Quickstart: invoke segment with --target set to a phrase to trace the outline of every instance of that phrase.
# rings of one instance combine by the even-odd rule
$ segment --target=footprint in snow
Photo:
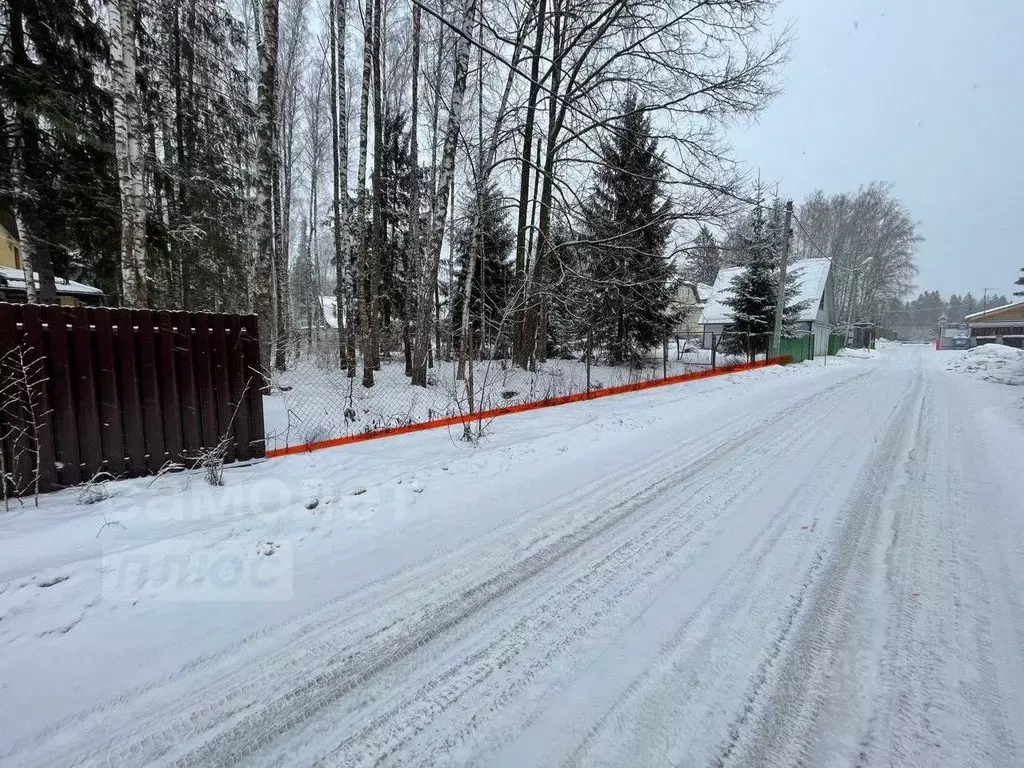
[[[44,577],[36,582],[37,586],[44,588],[48,588],[54,586],[67,580],[71,577],[67,574],[58,574]]]

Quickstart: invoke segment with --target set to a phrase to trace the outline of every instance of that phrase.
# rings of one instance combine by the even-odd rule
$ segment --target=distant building
[[[55,278],[56,291],[59,304],[63,306],[98,306],[104,303],[104,294],[100,289],[80,282],[59,278]],[[20,269],[6,267],[0,267],[0,301],[12,303],[25,303],[27,296],[26,284],[24,272]],[[36,290],[39,289],[38,273],[34,273]]]
[[[945,313],[939,320],[939,334],[936,345],[936,350],[951,350],[966,349],[971,347],[970,330],[966,323],[951,323]]]
[[[22,266],[20,258],[20,250],[18,241],[10,234],[6,228],[0,225],[0,267],[20,270]]]
[[[968,315],[965,320],[970,330],[971,345],[979,345],[989,343],[996,343],[1024,349],[1024,301],[996,307]]]
[[[822,257],[795,261],[789,265],[788,273],[795,275],[798,288],[796,298],[789,304],[804,303],[804,308],[800,313],[795,324],[798,333],[814,336],[814,355],[822,355],[828,353],[829,337],[835,328],[833,302],[834,289],[830,260]],[[719,337],[732,326],[731,307],[724,302],[732,295],[732,282],[745,268],[740,266],[724,268],[719,272],[701,316],[701,323],[705,348],[712,345],[712,336]]]
[[[0,301],[12,303],[25,303],[27,296],[26,281],[21,258],[20,243],[6,228],[0,225]],[[90,305],[99,305],[103,303],[104,293],[99,289],[86,284],[61,278],[55,279],[58,302],[65,306]],[[37,290],[39,285],[38,273],[34,273],[35,283]]]
[[[677,286],[672,308],[679,316],[679,320],[674,329],[675,339],[696,337],[701,335],[702,331],[700,320],[702,311],[711,292],[711,286],[690,281],[680,281]]]

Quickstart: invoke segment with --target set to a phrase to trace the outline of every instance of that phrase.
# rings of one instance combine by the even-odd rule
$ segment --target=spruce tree
[[[590,297],[585,313],[586,322],[592,330],[595,346],[603,348],[609,361],[614,364],[637,359],[652,348],[659,345],[674,323],[670,313],[674,268],[663,252],[672,228],[672,206],[665,193],[666,166],[651,130],[650,120],[634,95],[629,95],[621,110],[623,116],[601,141],[599,148],[600,162],[595,186],[586,205],[584,226],[587,242],[583,259]]]
[[[511,331],[510,320],[504,317],[509,306],[514,278],[514,257],[515,234],[508,220],[501,191],[496,185],[489,185],[480,196],[474,195],[468,203],[462,219],[466,223],[458,234],[455,245],[456,253],[452,314],[458,344],[464,309],[465,277],[469,262],[472,234],[470,227],[479,204],[482,230],[482,251],[476,259],[470,303],[470,326],[475,350],[483,350],[483,344],[501,346]],[[481,333],[486,319],[486,333]]]
[[[733,321],[725,338],[725,348],[732,353],[745,353],[753,357],[768,350],[774,328],[777,290],[782,242],[782,219],[779,205],[773,204],[767,212],[759,189],[757,200],[746,232],[740,236],[740,245],[747,266],[732,280],[731,295],[723,302],[730,307]],[[796,272],[790,270],[787,274],[785,293],[786,304],[783,316],[783,337],[791,337],[794,333],[793,326],[805,303],[791,303],[799,289]]]
[[[1021,274],[1020,274],[1015,282],[1015,285],[1024,286],[1024,268],[1020,269]],[[1017,291],[1015,291],[1013,295],[1017,297],[1021,297],[1024,296],[1024,289]]]
[[[112,267],[106,242],[119,236],[117,217],[117,190],[113,157],[104,150],[112,140],[108,100],[97,79],[98,63],[106,56],[107,44],[94,5],[84,0],[11,0],[0,17],[0,147],[0,211],[9,227],[15,211],[25,231],[12,233],[23,240],[23,249],[33,251],[33,269],[40,274],[41,301],[55,301],[53,275],[99,281],[102,287],[113,295]]]
[[[713,284],[722,265],[721,251],[710,229],[704,224],[699,229],[689,256],[687,260],[687,266],[684,272],[686,278],[694,282],[708,284]]]
[[[381,188],[374,193],[374,204],[380,207],[378,222],[380,229],[374,242],[382,250],[376,259],[380,272],[381,319],[385,327],[396,317],[407,318],[407,284],[411,270],[408,241],[410,194],[413,170],[409,150],[409,134],[406,115],[401,110],[384,116],[383,131],[385,141],[375,161],[373,183]]]

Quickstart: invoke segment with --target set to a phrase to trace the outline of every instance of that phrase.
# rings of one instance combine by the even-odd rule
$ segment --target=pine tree
[[[595,345],[603,347],[610,362],[617,363],[635,359],[661,342],[673,323],[668,311],[672,300],[671,282],[675,271],[663,252],[672,227],[672,207],[665,193],[666,166],[651,132],[650,121],[634,96],[630,94],[622,108],[623,117],[600,143],[600,163],[595,187],[585,208],[585,228],[589,245],[585,248],[584,262],[591,295],[585,318],[593,331]]]
[[[296,256],[291,266],[290,279],[290,292],[294,313],[298,320],[297,326],[304,330],[307,342],[312,342],[315,319],[320,311],[317,306],[321,293],[319,288],[312,255],[311,232],[304,217],[299,218],[300,243]]]
[[[688,258],[684,274],[687,279],[698,283],[713,284],[722,265],[722,259],[721,252],[710,229],[704,224],[699,229]]]
[[[759,189],[757,199],[747,232],[739,236],[743,256],[747,266],[733,279],[731,295],[723,302],[730,307],[733,321],[725,338],[725,348],[732,353],[746,353],[753,359],[757,354],[766,352],[770,345],[774,324],[782,239],[782,219],[779,205],[773,204],[767,212]],[[803,308],[803,303],[790,303],[798,293],[797,275],[792,271],[787,274],[785,293],[786,305],[783,316],[783,337],[791,337],[794,332],[793,325]]]
[[[455,285],[453,309],[454,328],[458,334],[462,324],[465,289],[465,276],[469,265],[473,234],[471,228],[475,214],[479,213],[482,238],[482,248],[475,262],[474,276],[470,296],[470,326],[472,330],[474,348],[484,353],[487,347],[494,345],[501,347],[511,330],[506,314],[514,281],[514,260],[515,234],[507,218],[500,189],[492,183],[479,200],[475,194],[468,204],[462,220],[468,223],[459,232],[456,242]],[[461,343],[461,335],[456,336],[457,343]],[[498,338],[499,332],[505,338]]]
[[[965,315],[972,314],[980,309],[980,304],[970,291],[963,297],[963,304]],[[908,302],[908,307],[910,306]]]
[[[1020,272],[1021,272],[1014,284],[1020,286],[1024,286],[1024,268],[1021,268]],[[1017,297],[1021,297],[1024,296],[1024,289],[1019,291],[1015,291],[1013,295]]]
[[[247,310],[247,295],[237,287],[246,283],[255,242],[253,234],[253,196],[256,146],[253,105],[249,98],[250,77],[244,69],[245,29],[230,13],[224,0],[189,0],[178,3],[158,3],[148,0],[141,2],[143,25],[149,32],[140,42],[138,68],[146,73],[142,88],[148,150],[147,164],[154,169],[148,222],[151,304],[162,307],[235,312]]]
[[[83,0],[10,0],[0,12],[0,212],[21,242],[22,257],[39,276],[41,301],[56,302],[54,275],[92,280],[99,278],[108,295],[115,295],[112,255],[106,245],[119,237],[117,190],[113,156],[102,149],[113,143],[109,106],[96,74],[108,48],[94,5]]]
[[[374,159],[374,200],[380,209],[378,224],[381,230],[378,240],[381,251],[377,256],[377,264],[380,272],[381,318],[385,328],[396,315],[405,318],[407,279],[409,272],[409,218],[412,178],[411,157],[409,151],[409,133],[404,112],[396,111],[384,117],[383,134],[385,141]]]

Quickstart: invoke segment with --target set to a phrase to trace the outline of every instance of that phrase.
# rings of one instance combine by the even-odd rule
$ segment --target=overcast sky
[[[789,63],[782,69],[784,92],[768,107],[755,125],[734,130],[730,137],[737,156],[780,186],[780,192],[799,203],[818,187],[830,193],[852,190],[873,180],[888,181],[920,225],[918,288],[981,295],[985,286],[1010,295],[1019,269],[1024,266],[1024,0],[782,0],[777,17],[779,29],[792,21],[795,38]]]

